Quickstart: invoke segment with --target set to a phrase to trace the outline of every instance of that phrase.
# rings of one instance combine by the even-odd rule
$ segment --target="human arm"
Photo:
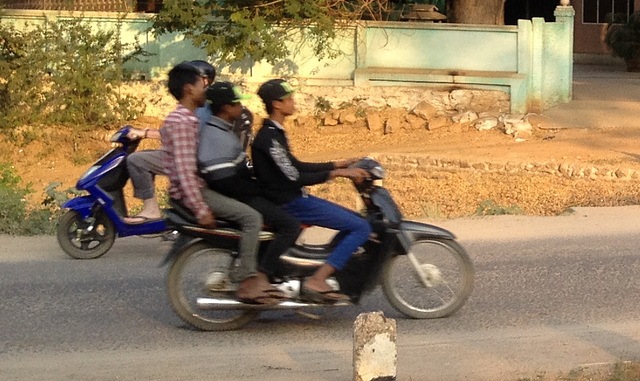
[[[181,121],[172,125],[167,128],[171,133],[167,140],[171,141],[169,145],[173,158],[173,162],[171,163],[174,167],[172,171],[175,175],[175,183],[183,196],[183,204],[194,214],[200,225],[207,226],[214,226],[215,220],[212,212],[204,200],[200,191],[203,183],[197,173],[197,156],[198,128],[193,124],[187,123]]]
[[[343,160],[333,162],[335,170],[336,169],[343,168],[347,168],[351,165],[361,160],[361,158],[353,158],[349,159]]]
[[[155,139],[159,140],[161,138],[159,130],[155,129],[147,128],[143,129],[137,128],[130,128],[129,133],[128,131],[127,137],[132,140],[140,139],[145,138]]]
[[[309,163],[301,162],[290,152],[287,141],[277,136],[270,139],[269,145],[266,151],[270,157],[271,161],[275,164],[275,168],[279,171],[284,179],[291,184],[299,187],[323,183],[329,179],[330,173],[334,168],[333,163]]]
[[[369,174],[366,170],[359,168],[347,168],[351,165],[362,159],[358,158],[354,158],[345,160],[322,163],[312,163],[302,162],[296,159],[289,151],[289,156],[293,166],[299,169],[303,173],[312,173],[329,171],[328,176],[324,181],[339,177],[343,177],[351,179],[358,183],[359,183],[369,176]],[[305,184],[309,186],[314,184]],[[303,178],[304,174],[299,177]]]

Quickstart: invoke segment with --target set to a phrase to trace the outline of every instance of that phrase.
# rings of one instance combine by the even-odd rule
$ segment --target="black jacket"
[[[330,171],[334,169],[333,163],[308,163],[299,161],[291,152],[284,130],[273,121],[265,119],[252,144],[252,158],[255,174],[266,197],[278,204],[285,204],[302,195],[302,187],[322,183],[328,180]]]

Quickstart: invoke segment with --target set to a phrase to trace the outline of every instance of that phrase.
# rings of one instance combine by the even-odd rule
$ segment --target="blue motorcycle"
[[[163,220],[156,220],[138,224],[128,224],[122,219],[127,215],[127,211],[123,189],[129,178],[126,162],[127,156],[135,151],[139,145],[140,139],[133,140],[126,137],[132,126],[123,126],[110,139],[114,147],[99,159],[81,176],[76,185],[77,190],[85,190],[89,194],[71,199],[62,205],[63,208],[69,208],[68,212],[61,217],[57,232],[57,239],[60,246],[71,257],[79,259],[93,259],[104,255],[112,246],[116,237],[123,237],[135,235],[163,235],[166,239],[171,239],[172,233]]]

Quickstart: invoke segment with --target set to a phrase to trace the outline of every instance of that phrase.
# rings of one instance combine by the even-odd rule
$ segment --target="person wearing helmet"
[[[127,166],[134,190],[134,197],[143,200],[143,205],[142,209],[136,216],[128,216],[124,218],[125,223],[130,224],[138,224],[148,222],[162,218],[162,214],[155,193],[155,175],[166,175],[163,165],[164,152],[158,148],[153,150],[145,150],[132,153],[127,158]],[[203,60],[186,61],[201,74],[206,87],[210,86],[215,81],[216,71],[214,66]],[[160,135],[159,130],[149,128],[141,129],[133,128],[129,133],[129,138],[134,139],[145,138],[160,139]],[[196,111],[196,116],[203,109],[207,109],[207,107],[199,107]]]
[[[143,208],[137,215],[124,217],[124,221],[128,224],[137,224],[149,222],[163,217],[155,193],[155,175],[165,175],[162,165],[163,155],[162,150],[145,150],[133,153],[127,157],[127,165],[134,189],[134,197],[143,200]],[[243,107],[243,112],[234,122],[232,130],[239,138],[245,150],[251,142],[252,134],[253,114],[247,109]],[[210,86],[214,83],[216,76],[216,70],[214,66],[203,60],[187,61],[199,71],[201,76],[205,78],[205,86]],[[141,129],[133,128],[128,135],[132,139],[138,139],[143,138],[160,139],[159,130],[149,128]],[[196,109],[195,113],[198,118],[200,129],[206,124],[212,115],[210,109],[206,105]]]
[[[181,63],[169,71],[168,85],[170,92],[178,102],[176,109],[167,116],[160,130],[161,134],[162,149],[164,153],[163,164],[170,182],[169,192],[172,202],[183,206],[190,211],[201,226],[211,228],[216,226],[215,216],[238,224],[242,232],[238,245],[238,251],[240,262],[237,268],[238,275],[242,280],[236,292],[237,297],[243,302],[258,304],[275,304],[280,300],[270,293],[271,284],[257,270],[257,257],[259,238],[263,220],[261,215],[246,204],[218,193],[210,189],[198,173],[197,162],[197,153],[200,139],[199,122],[195,114],[196,108],[205,105],[205,82],[199,71],[187,63]]]
[[[252,113],[247,108],[243,106],[242,111],[238,117],[234,121],[231,130],[239,138],[244,150],[247,149],[252,139],[252,127],[254,118]],[[198,60],[190,62],[210,78],[210,83],[213,84],[215,79],[216,72],[214,67],[206,61]],[[196,116],[198,117],[201,129],[205,126],[210,119],[212,115],[210,107],[207,106],[201,107],[196,110]]]

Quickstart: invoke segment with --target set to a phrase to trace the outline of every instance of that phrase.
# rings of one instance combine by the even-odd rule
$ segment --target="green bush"
[[[501,205],[496,204],[494,200],[486,200],[481,202],[476,211],[475,215],[523,215],[524,211],[518,206],[514,205],[506,207]]]
[[[61,206],[75,191],[71,189],[61,192],[56,189],[61,183],[53,183],[48,186],[45,191],[47,195],[41,205],[36,208],[29,208],[26,196],[33,193],[30,184],[23,188],[19,184],[21,180],[16,171],[10,163],[0,163],[0,234],[25,235],[55,234],[57,226],[57,221],[61,213]]]
[[[119,88],[125,75],[123,66],[126,61],[138,58],[144,54],[138,44],[123,45],[120,41],[120,24],[113,30],[95,30],[80,18],[73,18],[56,21],[45,20],[42,25],[28,25],[19,31],[11,23],[2,23],[2,16],[0,12],[0,127],[5,129],[32,123],[69,125],[76,126],[107,126],[135,118],[143,112],[144,104],[137,98],[120,94]],[[134,52],[126,55],[127,51]]]

